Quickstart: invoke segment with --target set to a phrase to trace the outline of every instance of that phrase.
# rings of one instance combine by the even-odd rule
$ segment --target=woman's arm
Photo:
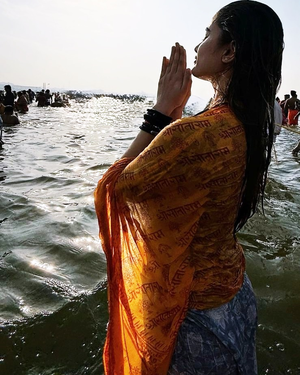
[[[173,121],[181,118],[183,109],[190,95],[192,81],[191,78],[191,70],[186,68],[186,52],[184,48],[177,43],[172,48],[170,58],[171,59],[163,58],[161,73],[158,85],[157,101],[153,109],[154,109],[163,114],[171,117]],[[141,153],[151,142],[154,138],[154,136],[143,131],[141,131],[137,136],[129,148],[122,157],[135,157]]]
[[[122,157],[124,158],[127,157],[135,157],[139,155],[151,142],[154,138],[155,136],[141,130],[137,136],[127,150]]]

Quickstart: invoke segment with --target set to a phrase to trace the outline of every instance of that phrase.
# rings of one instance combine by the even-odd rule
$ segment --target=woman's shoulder
[[[203,111],[193,116],[186,117],[181,119],[174,122],[166,128],[165,132],[170,135],[172,135],[177,132],[192,131],[199,130],[212,131],[216,131],[216,129],[220,129],[224,130],[231,127],[236,126],[240,126],[241,124],[227,104],[217,106]]]
[[[233,112],[230,108],[228,104],[225,103],[211,108],[206,109],[201,112],[200,112],[194,116],[191,117],[194,118],[214,118],[214,116],[217,120],[223,117],[235,118],[235,116]]]

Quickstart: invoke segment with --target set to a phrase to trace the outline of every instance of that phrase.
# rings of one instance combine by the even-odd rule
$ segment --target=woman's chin
[[[197,78],[202,79],[203,79],[201,72],[199,72],[199,69],[198,71],[196,65],[191,71],[192,75]]]
[[[196,67],[192,68],[191,72],[193,76],[198,78],[198,76],[196,72]]]
[[[200,73],[202,72],[197,71],[196,67],[194,67],[191,71],[192,75],[196,78],[206,81],[210,81],[210,82],[212,81],[211,77],[210,77],[207,75]]]

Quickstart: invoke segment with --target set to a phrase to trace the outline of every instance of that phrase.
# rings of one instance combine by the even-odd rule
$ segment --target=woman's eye
[[[205,31],[205,35],[203,39],[203,41],[208,38],[208,37],[210,33],[210,29],[208,28],[206,28]]]

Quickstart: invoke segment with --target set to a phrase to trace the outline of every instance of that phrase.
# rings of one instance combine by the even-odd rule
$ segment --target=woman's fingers
[[[184,47],[181,46],[181,59],[180,64],[181,62],[181,67],[184,69],[186,69],[186,49],[185,51]]]
[[[172,46],[171,51],[169,62],[170,62],[170,66],[173,64],[175,52],[176,52],[176,46]]]
[[[177,42],[173,50],[172,57],[172,61],[170,58],[170,63],[169,70],[171,74],[172,74],[176,73],[178,68],[178,64],[180,52],[180,46]]]
[[[184,75],[186,68],[186,53],[185,49],[181,46],[179,46],[178,61],[177,59],[176,73],[178,72],[180,74]]]
[[[186,68],[186,52],[184,48],[178,43],[177,42],[174,48],[170,59],[170,63],[168,69],[168,70],[171,74],[175,74],[178,73],[183,75]]]
[[[163,58],[161,72],[160,78],[162,78],[165,74],[167,70],[167,68],[169,64],[169,60],[164,56]]]
[[[192,83],[192,78],[191,69],[186,69],[184,74],[182,88],[185,92],[187,92],[189,98],[191,89]]]

